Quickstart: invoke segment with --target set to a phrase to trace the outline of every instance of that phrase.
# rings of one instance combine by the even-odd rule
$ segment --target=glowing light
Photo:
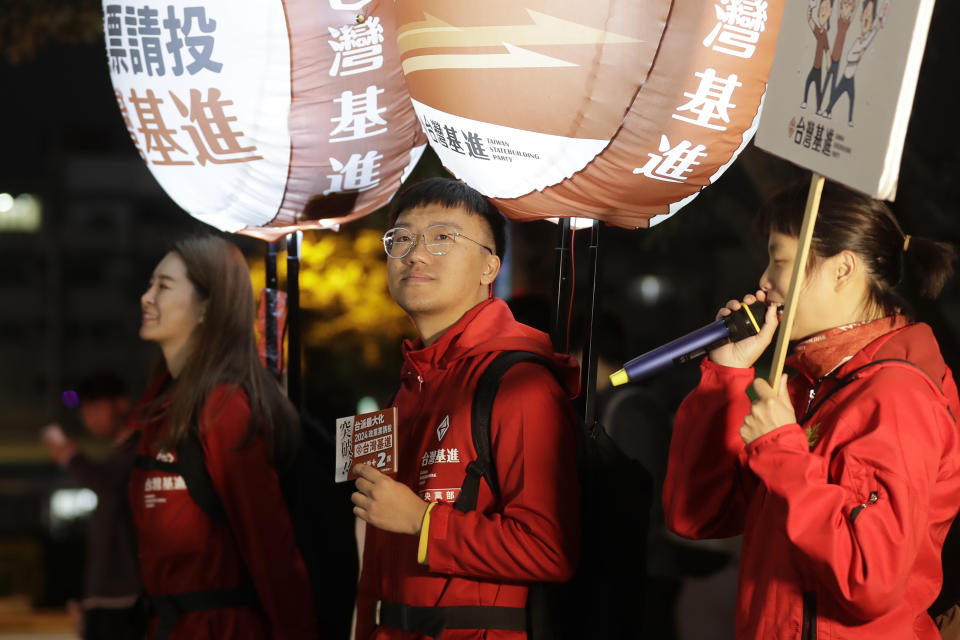
[[[379,410],[379,406],[376,400],[371,396],[363,396],[358,400],[356,411],[357,414],[368,413]]]
[[[655,305],[660,299],[664,292],[664,286],[660,278],[654,275],[647,275],[640,278],[637,288],[640,297],[643,302],[648,305]]]
[[[65,390],[61,396],[61,401],[64,406],[70,409],[76,408],[79,404],[79,398],[77,392],[73,390]]]
[[[51,518],[55,520],[71,520],[91,514],[97,505],[97,495],[89,489],[62,489],[53,492],[50,503],[50,510]]]
[[[578,217],[572,217],[570,220],[572,229],[579,230],[592,227],[594,220],[590,218]],[[549,221],[555,224],[559,224],[559,218],[545,218]]]
[[[31,233],[36,232],[40,229],[42,218],[42,210],[40,201],[30,194],[22,194],[14,198],[9,194],[3,192],[0,196],[0,232],[8,232]]]

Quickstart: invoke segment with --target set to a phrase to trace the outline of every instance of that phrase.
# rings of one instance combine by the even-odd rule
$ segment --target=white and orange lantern
[[[627,227],[647,227],[652,217],[672,214],[722,174],[752,137],[757,124],[783,9],[783,0],[548,0],[471,2],[443,0],[398,0],[398,43],[402,66],[421,126],[443,162],[453,174],[490,197],[511,218],[588,217]]]
[[[296,229],[330,227],[368,213],[388,203],[425,148],[425,139],[410,103],[396,48],[396,11],[390,0],[103,0],[107,60],[117,100],[134,144],[160,185],[187,213],[219,229],[272,239]]]

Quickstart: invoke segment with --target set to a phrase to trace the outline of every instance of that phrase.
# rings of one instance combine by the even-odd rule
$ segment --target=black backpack
[[[333,483],[333,442],[318,426],[303,417],[301,445],[293,462],[278,475],[295,533],[296,542],[309,574],[317,623],[323,638],[348,640],[357,585],[358,563],[350,498],[352,487]],[[205,465],[204,456],[196,425],[192,426],[177,448],[177,463],[166,463],[149,457],[137,456],[135,466],[178,474],[182,476],[192,499],[210,519],[224,521],[226,513]],[[155,636],[160,640],[168,636],[181,613],[227,606],[259,606],[252,584],[242,589],[195,592],[147,599],[148,613],[161,619]]]
[[[599,422],[589,425],[579,425],[577,448],[577,472],[581,487],[581,515],[582,521],[581,554],[574,577],[564,584],[538,583],[531,586],[527,606],[528,631],[531,640],[612,640],[637,637],[642,620],[646,566],[648,516],[651,504],[652,480],[640,463],[628,457],[608,435]],[[484,479],[495,496],[500,496],[492,452],[490,428],[493,403],[502,377],[510,367],[520,362],[536,362],[556,374],[550,359],[532,352],[509,351],[500,354],[490,363],[478,381],[471,411],[472,439],[479,458],[468,465],[466,478],[454,507],[464,513],[476,508],[480,479]]]

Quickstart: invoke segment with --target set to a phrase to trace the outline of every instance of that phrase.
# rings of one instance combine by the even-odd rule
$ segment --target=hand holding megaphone
[[[732,300],[718,312],[716,320],[709,324],[635,358],[626,363],[624,367],[610,376],[613,386],[649,377],[670,366],[687,362],[708,353],[713,360],[724,366],[743,368],[750,367],[763,352],[772,340],[778,324],[776,305],[766,305],[766,294],[759,290],[755,295],[747,295],[743,301]]]

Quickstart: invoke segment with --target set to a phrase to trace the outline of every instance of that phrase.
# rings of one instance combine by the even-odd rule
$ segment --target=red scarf
[[[836,369],[873,341],[885,334],[908,325],[909,321],[901,314],[895,314],[872,321],[854,323],[826,330],[808,338],[796,344],[788,361],[789,366],[805,372],[815,380],[823,377]]]

